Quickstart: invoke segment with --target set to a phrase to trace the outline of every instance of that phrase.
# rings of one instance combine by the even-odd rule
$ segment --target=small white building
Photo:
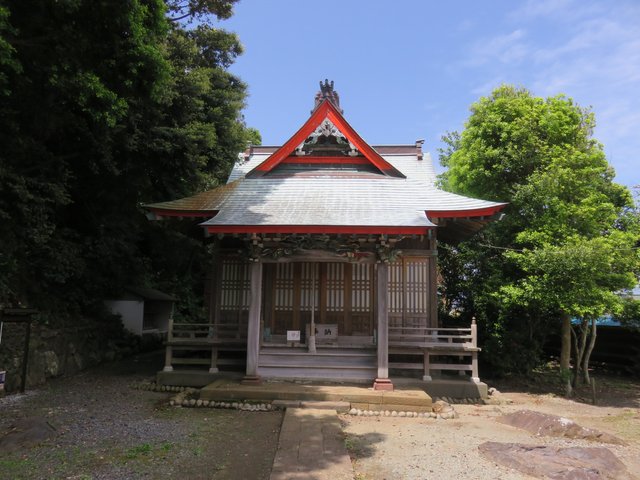
[[[173,313],[175,298],[165,293],[154,289],[141,287],[127,287],[124,294],[118,299],[105,301],[105,305],[112,313],[120,315],[125,328],[136,335],[163,335],[167,333],[170,319]]]

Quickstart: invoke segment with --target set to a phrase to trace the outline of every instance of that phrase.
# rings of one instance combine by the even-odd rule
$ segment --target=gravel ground
[[[75,376],[53,380],[41,389],[0,399],[0,434],[18,419],[42,417],[56,429],[54,437],[35,447],[26,447],[11,453],[0,451],[0,479],[161,479],[165,478],[258,480],[269,478],[282,419],[280,412],[248,412],[205,408],[195,409],[168,407],[169,394],[132,389],[131,385],[150,378],[162,365],[162,353],[142,356],[88,371]],[[526,409],[565,416],[584,426],[606,431],[628,442],[626,446],[606,445],[633,473],[640,476],[640,382],[627,382],[610,391],[603,387],[600,407],[572,401],[551,395],[518,393],[505,390],[501,397],[511,399],[513,403],[490,406],[455,405],[460,418],[452,420],[388,417],[365,417],[341,416],[345,432],[345,442],[352,456],[357,480],[412,479],[463,480],[492,479],[513,480],[527,477],[485,459],[478,453],[478,445],[486,441],[508,442],[554,446],[595,446],[587,441],[540,437],[494,421],[500,415]]]
[[[162,366],[162,355],[155,354],[137,357],[70,377],[53,380],[42,389],[0,399],[0,433],[5,431],[18,419],[42,417],[57,430],[55,437],[36,447],[22,449],[12,453],[0,452],[0,479],[127,479],[150,478],[227,479],[267,479],[270,473],[283,413],[273,412],[261,413],[214,409],[182,409],[168,406],[169,394],[132,389],[131,385],[153,375]]]
[[[478,446],[486,441],[518,443],[559,447],[580,446],[584,447],[603,446],[610,449],[627,467],[632,476],[640,474],[640,389],[637,389],[635,399],[627,403],[628,407],[599,407],[571,401],[549,395],[532,395],[517,393],[502,394],[512,400],[512,404],[492,406],[455,405],[460,418],[453,420],[416,419],[385,417],[356,417],[348,415],[342,416],[348,447],[351,452],[358,480],[381,480],[402,479],[406,480],[443,479],[469,480],[488,479],[517,480],[530,477],[496,464],[479,455]],[[496,417],[522,409],[532,410],[567,417],[586,427],[595,428],[613,434],[628,442],[626,446],[602,444],[587,441],[535,436],[525,431],[496,422]]]

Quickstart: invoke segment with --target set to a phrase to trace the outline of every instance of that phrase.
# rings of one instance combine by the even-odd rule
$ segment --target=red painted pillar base
[[[374,390],[385,391],[393,391],[394,387],[390,379],[386,378],[376,378],[374,382],[373,387]]]
[[[247,375],[242,379],[241,384],[246,385],[261,385],[262,381],[260,376]]]

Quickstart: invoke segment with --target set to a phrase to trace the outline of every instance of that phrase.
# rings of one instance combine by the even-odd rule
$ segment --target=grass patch
[[[24,478],[24,476],[35,471],[36,467],[35,463],[29,459],[21,458],[0,459],[0,473],[3,477],[1,478]]]
[[[353,458],[357,458],[362,456],[363,451],[363,447],[361,442],[359,438],[350,435],[346,435],[344,439],[344,444],[349,454]]]
[[[155,446],[146,442],[139,445],[136,445],[125,450],[123,457],[124,457],[125,461],[132,460],[130,461],[140,460],[144,461],[153,458],[162,458],[167,456],[165,455],[174,448],[174,444],[170,442],[164,442]]]
[[[142,456],[148,456],[152,451],[152,446],[148,443],[143,443],[143,444],[129,448],[125,453],[125,457],[129,459],[134,459],[138,458]]]

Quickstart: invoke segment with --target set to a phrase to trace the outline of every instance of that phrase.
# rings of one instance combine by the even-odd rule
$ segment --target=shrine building
[[[333,82],[321,82],[310,117],[282,146],[250,146],[236,163],[225,185],[187,198],[145,205],[152,218],[181,217],[199,219],[205,234],[215,245],[214,267],[206,291],[207,321],[199,324],[172,324],[167,343],[166,373],[196,371],[196,365],[205,369],[193,374],[193,386],[204,384],[228,363],[242,361],[247,384],[271,378],[370,382],[375,389],[392,390],[394,375],[419,377],[427,382],[447,373],[478,383],[476,325],[465,328],[442,328],[437,319],[437,240],[458,241],[468,238],[497,216],[505,204],[466,197],[439,190],[430,154],[422,152],[423,140],[404,145],[369,145],[345,119]],[[206,351],[203,357],[188,354],[197,350]]]

